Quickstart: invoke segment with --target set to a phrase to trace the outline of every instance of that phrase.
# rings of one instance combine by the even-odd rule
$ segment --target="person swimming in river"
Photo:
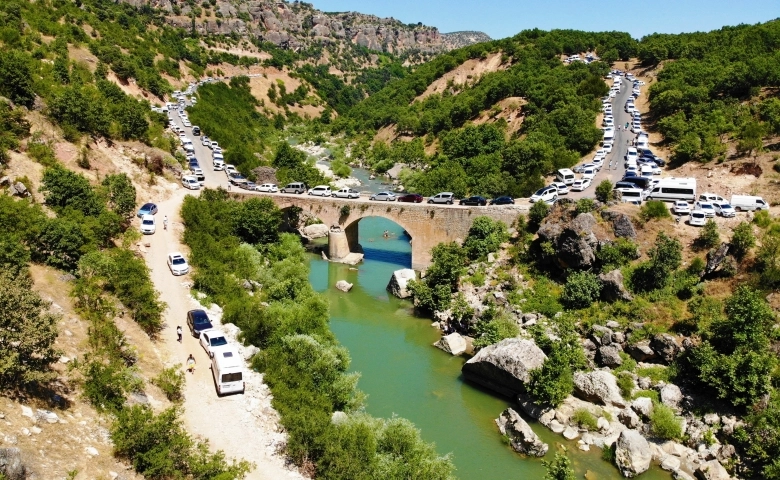
[[[383,234],[384,239],[385,238],[389,238],[390,234],[389,236],[389,231],[387,230],[385,230]]]

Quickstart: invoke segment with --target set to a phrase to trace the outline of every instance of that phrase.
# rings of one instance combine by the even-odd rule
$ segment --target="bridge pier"
[[[328,244],[329,260],[340,263],[355,264],[363,260],[363,252],[362,248],[358,242],[358,232],[357,221],[354,224],[349,226],[346,230],[342,230],[337,224],[330,227],[328,235]]]

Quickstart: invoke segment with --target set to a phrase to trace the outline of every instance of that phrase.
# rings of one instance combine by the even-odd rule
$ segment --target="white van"
[[[769,210],[769,205],[765,200],[758,196],[738,195],[732,195],[730,205],[737,211]]]
[[[215,352],[212,358],[211,365],[212,375],[214,380],[218,395],[223,395],[229,393],[244,393],[245,389],[245,383],[243,377],[244,370],[242,358],[235,347],[229,347]]]
[[[670,201],[683,200],[691,202],[696,200],[696,178],[678,178],[672,177],[663,179],[648,193],[647,200],[655,200]]]
[[[568,169],[559,169],[556,174],[556,181],[558,181],[567,184],[565,185],[570,185],[574,183],[575,179],[575,174],[572,170]]]
[[[214,157],[213,162],[213,169],[216,171],[220,171],[224,170],[225,166],[223,159]]]
[[[615,133],[614,128],[608,127],[609,128],[605,128],[603,136],[604,140],[604,141],[608,141],[614,139]]]
[[[614,190],[620,193],[620,197],[622,202],[635,204],[640,205],[644,199],[644,193],[642,189],[636,188],[618,188]]]

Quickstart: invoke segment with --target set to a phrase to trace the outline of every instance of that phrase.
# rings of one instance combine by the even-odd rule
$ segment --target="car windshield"
[[[151,211],[153,209],[154,205],[152,204],[146,204],[142,206],[141,210],[147,211]]]
[[[186,263],[184,259],[180,257],[175,257],[177,258],[173,258],[172,263],[174,265],[182,265]]]
[[[224,336],[214,338],[210,339],[210,345],[213,346],[222,346],[227,345],[227,341]]]
[[[154,224],[154,220],[152,219],[146,219],[144,220],[143,221],[143,225],[152,225]]]

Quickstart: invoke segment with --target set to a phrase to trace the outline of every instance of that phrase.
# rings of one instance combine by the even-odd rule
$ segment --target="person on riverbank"
[[[187,371],[190,373],[194,373],[196,363],[194,358],[192,354],[190,354],[186,361]]]

